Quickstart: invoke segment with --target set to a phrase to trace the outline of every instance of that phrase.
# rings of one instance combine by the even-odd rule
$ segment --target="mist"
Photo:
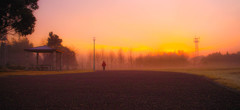
[[[217,52],[213,53],[203,56],[191,56],[190,54],[183,51],[171,52],[165,52],[151,53],[151,52],[143,54],[134,51],[130,49],[123,51],[121,48],[116,51],[117,50],[109,50],[107,51],[103,49],[101,50],[96,50],[95,56],[95,60],[96,70],[102,70],[102,66],[101,65],[104,60],[107,64],[106,69],[109,70],[132,70],[153,69],[158,69],[179,68],[236,68],[240,66],[240,52],[234,53],[228,53],[228,52],[224,54],[220,52]],[[93,53],[94,52],[90,51],[88,53],[82,54],[78,54],[77,56],[79,67],[79,69],[88,70],[93,68]]]

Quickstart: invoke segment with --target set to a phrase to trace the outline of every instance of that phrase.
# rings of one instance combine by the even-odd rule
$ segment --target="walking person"
[[[106,64],[104,60],[102,64],[103,70],[104,72],[105,70]]]

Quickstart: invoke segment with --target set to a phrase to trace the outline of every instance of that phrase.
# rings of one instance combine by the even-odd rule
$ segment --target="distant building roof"
[[[60,51],[54,48],[53,48],[46,46],[38,46],[40,47],[36,47],[25,49],[23,50],[27,51],[32,52],[47,53],[54,52],[55,51],[59,53],[64,53]]]

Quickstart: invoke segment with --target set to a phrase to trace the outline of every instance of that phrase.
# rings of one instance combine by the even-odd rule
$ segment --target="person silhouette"
[[[105,71],[106,64],[104,60],[102,63],[103,71]]]

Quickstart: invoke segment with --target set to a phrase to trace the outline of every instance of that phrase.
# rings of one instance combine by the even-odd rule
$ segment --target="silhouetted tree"
[[[203,58],[202,59],[202,63],[212,65],[227,65],[229,66],[240,65],[240,56],[239,52],[237,53],[229,54],[228,52],[225,54],[219,53],[221,52],[218,52],[210,54],[209,55]]]
[[[37,9],[38,9],[38,3],[37,5],[38,0],[1,0],[0,3],[0,34],[1,34],[0,38],[8,34],[9,31],[13,31],[17,33],[22,36],[25,36],[29,34],[33,33],[36,19],[32,12]]]
[[[48,39],[47,46],[54,48],[57,48],[62,46],[62,45],[61,42],[62,44],[62,39],[60,39],[58,35],[54,34],[52,33],[54,32],[50,32],[49,35]]]
[[[58,49],[59,50],[63,52],[62,57],[62,63],[63,67],[67,69],[71,69],[76,68],[78,64],[77,63],[76,55],[74,51],[70,49],[69,48],[62,45],[62,40],[58,35],[54,34],[52,33],[54,32],[50,32],[49,35],[49,36],[47,40],[48,42],[47,41],[47,46]],[[43,57],[45,57],[44,60],[45,58],[45,63],[50,64],[51,64],[50,59],[52,59],[52,57],[50,53],[49,55],[47,54]]]

